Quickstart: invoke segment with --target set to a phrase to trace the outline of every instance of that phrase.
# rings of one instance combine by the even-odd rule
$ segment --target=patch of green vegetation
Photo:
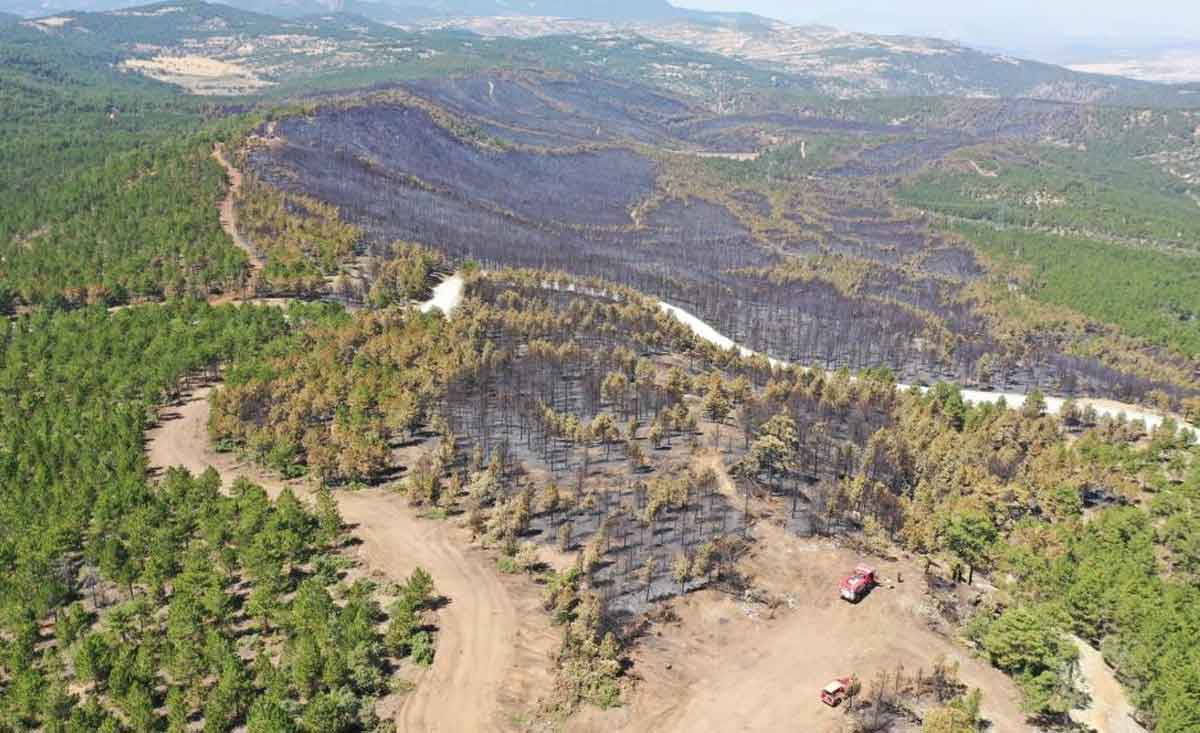
[[[989,221],[1001,225],[1064,229],[1099,236],[1161,243],[1182,248],[1200,248],[1200,211],[1183,181],[1171,177],[1146,160],[1135,159],[1118,150],[1103,148],[1104,152],[1083,152],[1058,148],[1035,147],[1014,158],[993,156],[989,150],[961,151],[949,164],[923,172],[903,186],[897,194],[901,203],[955,217]]]
[[[232,138],[247,125],[236,120],[204,125],[205,106],[165,85],[113,71],[113,54],[18,27],[0,34],[0,103],[6,111],[0,121],[0,196],[5,202],[0,221],[0,310],[11,308],[15,301],[29,304],[97,302],[120,303],[132,298],[207,292],[225,288],[241,279],[247,260],[220,229],[215,211],[224,189],[222,170],[209,156],[214,140]]]
[[[348,260],[362,235],[358,228],[342,220],[336,207],[303,195],[286,193],[262,183],[254,175],[247,175],[237,202],[240,230],[267,259],[263,275],[272,292],[297,293],[316,296],[324,285],[325,276],[335,274],[340,264]]]
[[[1118,326],[1129,335],[1194,356],[1200,353],[1200,258],[1178,256],[1088,239],[1009,229],[1003,230],[981,224],[957,224],[953,229],[999,263],[1031,268],[1030,294],[1044,301],[1069,307],[1097,320]]]
[[[432,640],[421,617],[433,585],[427,575],[412,581],[391,616],[386,639],[379,627],[386,620],[369,581],[339,582],[345,527],[327,490],[309,507],[287,490],[272,501],[263,489],[241,480],[224,492],[215,470],[196,477],[176,468],[152,482],[144,458],[144,433],[161,405],[179,398],[189,376],[205,370],[211,379],[220,360],[251,354],[289,329],[330,313],[328,306],[299,305],[283,309],[175,303],[108,312],[100,308],[38,313],[10,321],[0,338],[0,670],[0,727],[6,730],[103,731],[181,731],[202,719],[205,731],[281,730],[280,721],[300,721],[304,730],[377,730],[373,699],[387,692],[388,657],[412,655],[421,664],[432,657]]]
[[[1019,412],[988,405],[965,406],[958,388],[938,384],[925,395],[910,395],[895,413],[901,440],[884,442],[885,428],[870,442],[901,454],[920,446],[922,468],[906,478],[916,488],[899,536],[910,549],[937,548],[963,567],[989,570],[997,591],[985,594],[963,630],[995,666],[1011,674],[1022,689],[1026,710],[1040,723],[1065,722],[1067,712],[1082,702],[1077,689],[1077,649],[1071,634],[1099,648],[1129,691],[1147,729],[1175,733],[1196,729],[1196,700],[1200,698],[1199,649],[1192,641],[1200,622],[1196,578],[1200,563],[1195,515],[1200,494],[1200,468],[1195,447],[1170,419],[1147,437],[1142,429],[1097,420],[1085,410],[1063,408],[1062,422],[1043,416],[1032,395]],[[856,499],[865,487],[860,475],[841,489]],[[982,471],[947,469],[952,466],[983,466],[1004,455]],[[1108,503],[1088,507],[1098,492]],[[1075,440],[1063,428],[1083,433]]]
[[[1100,646],[1102,653],[1132,691],[1132,703],[1151,714],[1157,733],[1184,733],[1200,726],[1196,703],[1200,696],[1200,675],[1194,635],[1200,626],[1200,593],[1195,584],[1197,526],[1194,517],[1200,484],[1200,472],[1177,486],[1164,486],[1149,513],[1136,507],[1106,509],[1086,523],[1063,523],[1052,526],[1037,521],[1020,525],[1002,553],[999,569],[1017,579],[1013,589],[1016,602],[998,617],[973,624],[985,649],[1001,667],[1015,671],[1032,701],[1043,703],[1045,710],[1059,711],[1065,699],[1058,677],[1074,651],[1062,637],[1069,632]],[[1165,546],[1178,577],[1162,577],[1158,555]],[[1156,450],[1141,451],[1143,461],[1157,463]]]
[[[770,184],[776,181],[792,181],[817,171],[829,168],[849,158],[856,152],[886,142],[887,138],[875,136],[819,134],[805,137],[804,143],[796,142],[770,148],[753,160],[737,160],[729,158],[707,157],[702,159],[704,166],[714,175],[727,182],[737,185]]]
[[[1014,676],[1024,695],[1024,707],[1031,713],[1043,715],[1063,715],[1081,702],[1071,683],[1070,669],[1077,661],[1079,653],[1063,632],[1068,623],[1062,611],[1051,605],[1039,606],[1021,605],[1006,610],[992,618],[978,613],[967,632],[985,652],[994,666]]]
[[[382,65],[326,71],[287,79],[276,85],[263,90],[263,98],[271,100],[281,100],[300,95],[318,92],[333,92],[365,88],[377,85],[385,85],[420,79],[481,71],[493,67],[492,59],[488,57],[458,53],[441,53],[429,59],[415,59],[411,62],[399,62]]]

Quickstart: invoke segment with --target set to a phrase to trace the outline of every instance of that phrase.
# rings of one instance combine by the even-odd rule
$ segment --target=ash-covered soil
[[[1052,333],[1014,350],[990,333],[991,326],[962,292],[985,272],[968,245],[948,239],[924,216],[896,211],[885,192],[897,179],[968,145],[1005,138],[1026,139],[1055,135],[1067,122],[1089,125],[1088,113],[1059,105],[1013,101],[958,103],[943,120],[908,118],[887,124],[821,116],[812,110],[716,116],[686,100],[634,85],[578,76],[497,73],[413,83],[404,90],[445,111],[446,119],[397,102],[328,107],[278,123],[278,144],[252,151],[250,167],[267,182],[333,203],[377,245],[399,240],[427,243],[458,261],[473,260],[485,267],[532,267],[605,278],[686,308],[748,347],[788,361],[855,370],[886,365],[907,383],[942,379],[1012,391],[1042,390],[1068,396],[1087,394],[1135,402],[1156,387],[1175,394],[1178,388],[1122,374],[1094,358],[1062,355],[1066,349]],[[702,198],[666,170],[662,152],[756,152],[771,141],[799,141],[812,134],[849,136],[851,151],[818,169],[778,181],[783,198],[731,184],[718,201]],[[850,286],[832,276],[781,279],[765,273],[806,254],[833,257],[866,269]],[[987,384],[979,382],[980,360],[992,355]],[[960,132],[937,126],[952,122]]]

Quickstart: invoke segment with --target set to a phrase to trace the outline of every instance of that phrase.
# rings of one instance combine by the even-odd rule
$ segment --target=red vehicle
[[[854,676],[839,678],[832,681],[821,690],[820,696],[823,703],[832,707],[836,707],[842,703],[847,697],[854,683]]]
[[[877,583],[876,570],[872,567],[860,564],[855,569],[853,574],[843,579],[840,585],[840,595],[842,599],[855,603],[863,599]]]

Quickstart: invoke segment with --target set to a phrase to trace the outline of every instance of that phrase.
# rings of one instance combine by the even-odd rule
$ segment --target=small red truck
[[[842,703],[848,695],[854,683],[854,676],[849,676],[835,679],[828,684],[821,690],[820,697],[823,703],[832,707],[836,707]]]
[[[877,583],[876,570],[870,566],[859,564],[851,575],[843,579],[840,585],[840,595],[842,599],[855,603],[863,599]]]

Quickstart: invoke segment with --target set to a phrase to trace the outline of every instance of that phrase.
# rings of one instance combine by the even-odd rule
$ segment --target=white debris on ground
[[[418,306],[420,313],[429,313],[435,309],[439,310],[448,317],[455,310],[462,301],[464,290],[464,278],[458,274],[454,274],[433,288],[432,297]]]

